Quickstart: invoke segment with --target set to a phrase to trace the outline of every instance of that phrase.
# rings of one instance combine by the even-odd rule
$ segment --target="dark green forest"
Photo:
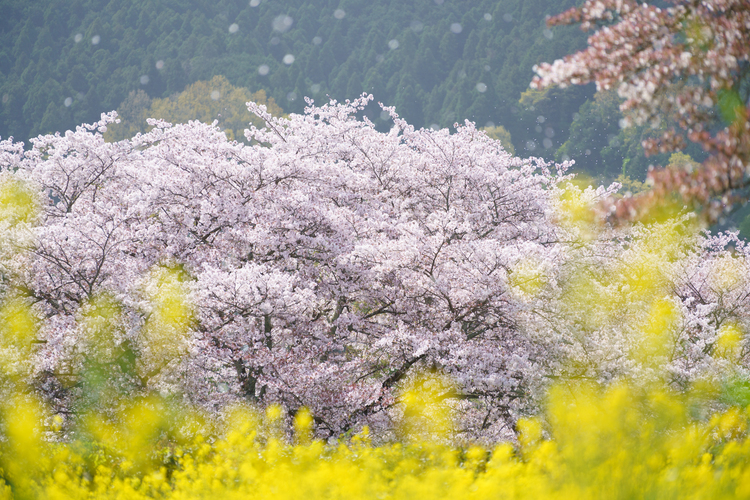
[[[26,141],[39,134],[70,129],[121,106],[131,92],[142,90],[152,99],[171,97],[192,84],[222,74],[231,85],[255,92],[262,90],[286,112],[302,113],[305,95],[318,101],[351,99],[365,92],[374,94],[375,101],[394,106],[400,115],[416,127],[448,127],[467,118],[481,127],[502,125],[510,134],[516,155],[575,160],[577,168],[604,182],[624,174],[635,180],[644,180],[649,164],[666,165],[670,157],[645,157],[640,144],[641,138],[660,131],[647,127],[620,129],[619,98],[613,93],[595,95],[593,85],[540,91],[529,90],[535,64],[556,59],[585,47],[587,34],[574,27],[546,28],[545,18],[575,5],[575,0],[379,0],[134,0],[122,1],[79,0],[0,0],[0,97],[0,137]],[[375,104],[365,112],[382,130],[388,128],[388,118]],[[694,148],[687,153],[700,161],[701,152]]]

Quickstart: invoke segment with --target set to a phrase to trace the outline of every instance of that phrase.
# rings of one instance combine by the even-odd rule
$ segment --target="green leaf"
[[[718,94],[719,100],[718,104],[721,117],[728,123],[734,122],[738,115],[738,110],[743,107],[743,102],[736,90],[730,89],[721,89]]]
[[[732,406],[736,406],[744,408],[750,405],[750,380],[743,377],[735,377],[723,383],[721,399],[726,403]]]

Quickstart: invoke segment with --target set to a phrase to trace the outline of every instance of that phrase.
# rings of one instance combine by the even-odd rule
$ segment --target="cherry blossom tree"
[[[669,129],[659,138],[643,142],[647,152],[663,152],[681,149],[685,144],[685,136],[704,147],[711,154],[699,169],[672,168],[650,172],[653,190],[636,200],[625,198],[614,208],[621,219],[642,216],[667,197],[676,197],[693,208],[700,208],[709,221],[715,220],[734,204],[748,200],[748,170],[750,163],[750,87],[747,82],[750,62],[750,4],[745,0],[670,0],[666,8],[634,0],[586,0],[582,5],[550,19],[550,25],[580,23],[582,30],[595,30],[589,39],[587,48],[564,59],[538,65],[532,85],[538,87],[596,82],[598,90],[615,88],[625,100],[621,107],[628,121],[657,126],[664,116],[670,116],[682,130]]]
[[[3,304],[30,303],[39,318],[31,350],[1,345],[3,366],[13,366],[62,413],[74,413],[82,407],[104,409],[114,395],[156,392],[215,411],[240,400],[261,406],[278,403],[291,415],[304,406],[311,411],[320,437],[335,437],[366,425],[383,436],[399,415],[398,386],[430,370],[446,376],[455,386],[443,394],[460,413],[459,431],[468,439],[496,440],[512,431],[516,418],[537,408],[551,380],[586,377],[606,382],[625,376],[644,380],[668,377],[677,385],[723,375],[748,355],[743,334],[748,318],[748,251],[733,236],[677,238],[688,218],[648,227],[612,228],[597,220],[592,209],[618,186],[581,191],[566,183],[565,165],[551,166],[538,159],[517,159],[469,122],[450,131],[415,130],[388,108],[395,126],[385,134],[357,115],[371,98],[366,95],[352,102],[309,105],[304,115],[274,118],[262,106],[248,105],[267,125],[247,131],[250,145],[230,140],[214,125],[152,121],[152,131],[121,142],[105,143],[102,134],[116,118],[113,113],[67,133],[34,138],[29,151],[10,141],[2,142],[2,160],[8,168],[0,182],[0,197],[10,200],[0,215]],[[37,211],[21,208],[36,201]]]
[[[228,140],[217,127],[194,122],[175,126],[155,120],[151,132],[111,144],[101,138],[115,114],[71,132],[35,138],[28,153],[12,143],[3,144],[7,161],[17,177],[37,189],[42,206],[24,251],[31,264],[18,272],[16,287],[32,300],[42,321],[34,373],[38,385],[58,399],[58,410],[74,404],[106,374],[113,381],[107,391],[168,391],[212,408],[239,399],[261,404],[280,403],[292,413],[304,405],[312,411],[321,435],[335,435],[365,424],[382,429],[389,427],[398,383],[422,370],[439,370],[456,381],[455,405],[476,414],[467,433],[499,433],[532,398],[527,397],[541,381],[531,358],[541,355],[517,326],[518,313],[527,306],[512,293],[508,272],[521,260],[553,261],[559,236],[549,206],[564,168],[551,172],[543,160],[514,158],[470,122],[455,131],[414,130],[389,109],[395,125],[389,134],[378,133],[371,122],[354,118],[371,97],[307,108],[306,114],[277,119],[256,104],[249,107],[267,122],[267,128],[248,130],[253,146]]]

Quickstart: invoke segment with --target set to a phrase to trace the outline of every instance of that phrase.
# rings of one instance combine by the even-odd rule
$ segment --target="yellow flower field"
[[[490,450],[479,446],[456,447],[440,443],[448,430],[438,425],[434,440],[416,440],[407,434],[402,441],[372,446],[367,429],[348,440],[333,445],[310,439],[311,416],[303,410],[294,418],[295,435],[287,440],[283,435],[278,406],[261,415],[247,407],[237,407],[226,416],[223,428],[201,433],[211,427],[198,413],[172,411],[162,400],[148,399],[128,403],[116,418],[89,414],[86,427],[72,440],[49,439],[61,435],[59,418],[44,426],[44,409],[30,397],[19,396],[5,405],[4,418],[8,439],[2,443],[3,498],[153,498],[186,499],[210,498],[433,499],[654,498],[749,498],[750,490],[750,443],[747,438],[749,409],[736,407],[711,415],[694,415],[710,388],[697,388],[685,397],[659,389],[634,389],[622,384],[602,392],[594,386],[558,386],[550,392],[545,418],[519,421],[519,443],[503,443]],[[412,415],[426,410],[429,401],[405,394]]]

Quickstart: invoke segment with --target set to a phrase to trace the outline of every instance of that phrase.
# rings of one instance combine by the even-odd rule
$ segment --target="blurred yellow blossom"
[[[736,356],[740,348],[740,345],[744,337],[743,331],[739,325],[733,322],[729,322],[722,325],[719,330],[717,340],[714,347],[714,352],[716,356],[731,359]]]
[[[519,448],[505,442],[489,450],[475,444],[462,450],[444,442],[436,429],[446,429],[447,407],[436,414],[443,422],[429,422],[433,415],[424,408],[444,404],[440,398],[451,387],[444,379],[424,376],[408,385],[402,397],[407,418],[417,418],[432,430],[416,429],[406,442],[394,442],[373,446],[363,437],[332,444],[309,440],[292,444],[277,438],[258,437],[266,431],[257,413],[248,407],[233,407],[226,416],[227,433],[206,438],[196,433],[177,447],[171,437],[165,405],[153,398],[125,401],[117,416],[91,415],[86,441],[47,441],[42,436],[45,407],[30,397],[18,395],[3,406],[4,441],[0,445],[4,488],[0,488],[0,498],[60,498],[199,499],[204,498],[289,499],[303,497],[313,499],[404,499],[417,496],[432,499],[468,499],[507,498],[540,500],[566,498],[596,499],[607,498],[750,498],[750,442],[747,438],[749,411],[735,406],[704,420],[691,418],[689,395],[680,395],[663,388],[638,388],[621,383],[605,389],[591,383],[559,384],[551,390],[542,416],[518,420]],[[313,424],[310,411],[300,410],[295,418],[296,430],[307,432]],[[284,411],[275,405],[266,413],[266,421],[280,421]]]
[[[188,336],[195,317],[195,311],[189,295],[188,283],[189,278],[186,272],[177,266],[155,266],[145,280],[144,294],[151,308],[145,327],[142,331],[142,346],[146,353],[143,360],[146,366],[146,371],[152,371],[166,365],[171,361],[185,355],[188,344]]]
[[[411,441],[437,440],[441,441],[449,438],[454,427],[449,401],[454,392],[447,380],[437,375],[422,374],[413,379],[405,386],[400,398],[403,407],[402,432],[406,440]]]
[[[5,172],[0,175],[0,221],[7,222],[10,226],[20,223],[29,223],[33,221],[37,213],[38,205],[35,195],[24,183],[16,178],[8,172]]]

